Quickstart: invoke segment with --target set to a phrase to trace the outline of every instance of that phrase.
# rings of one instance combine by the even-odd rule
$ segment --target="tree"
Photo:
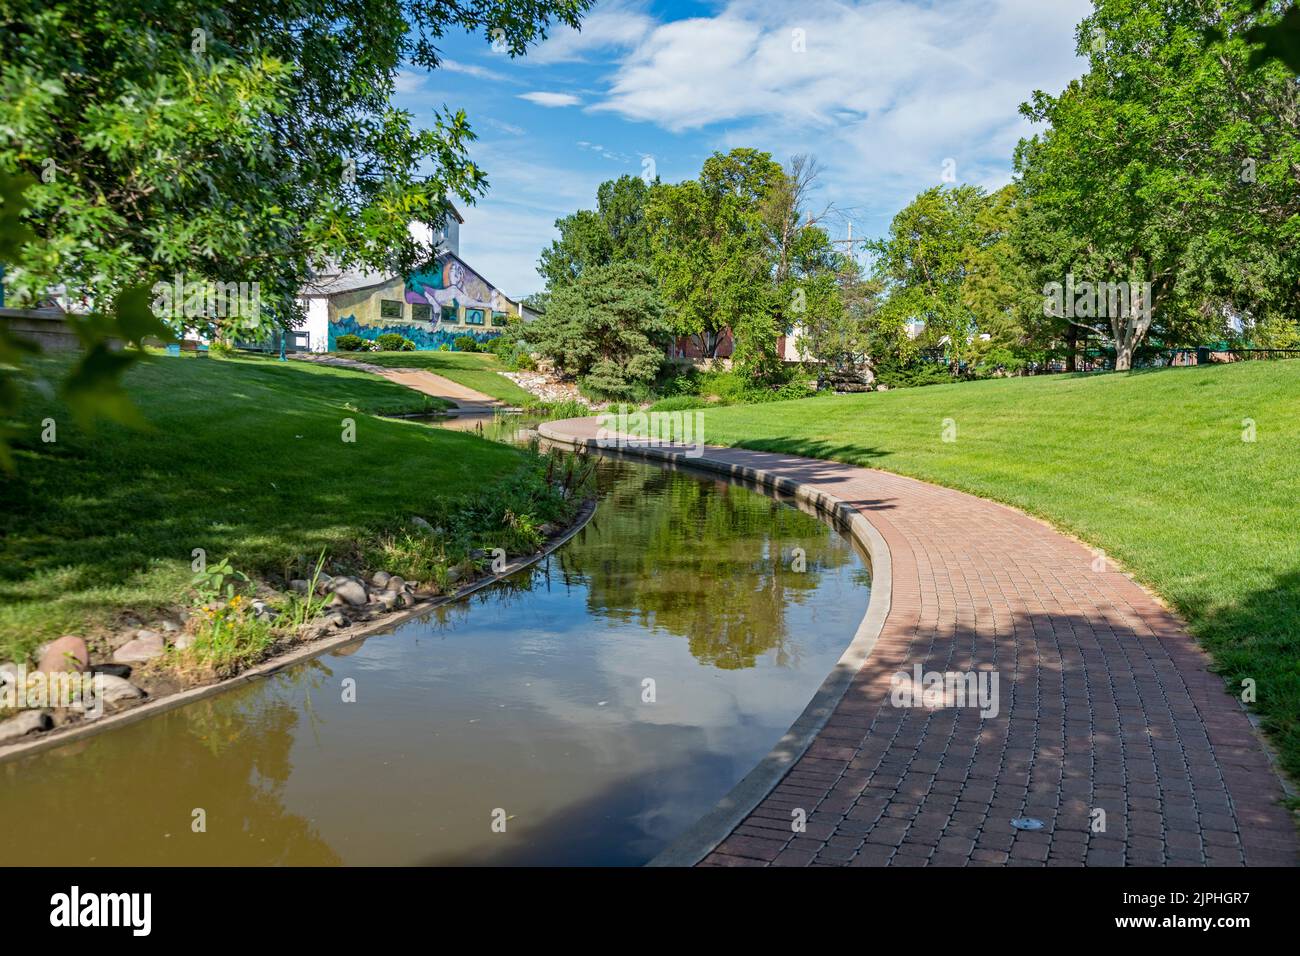
[[[146,4],[105,4],[96,0],[0,0],[0,173],[22,184],[20,198],[6,187],[5,208],[22,206],[27,240],[4,250],[4,281],[11,305],[40,303],[58,286],[74,301],[104,306],[126,292],[162,282],[258,283],[261,309],[237,319],[244,336],[296,321],[295,297],[316,262],[405,270],[427,254],[406,231],[411,219],[441,223],[450,194],[470,202],[487,187],[484,173],[466,155],[473,134],[463,111],[437,111],[423,128],[389,102],[401,66],[438,67],[437,40],[451,27],[480,32],[518,56],[555,21],[575,26],[592,0],[442,0],[434,5],[420,0],[251,0],[237,5],[206,0],[154,0]],[[205,312],[172,322],[226,326],[228,317]],[[92,347],[112,331],[106,324],[80,323]]]
[[[557,369],[599,395],[617,398],[633,398],[653,381],[661,368],[670,331],[663,302],[657,294],[653,278],[644,266],[627,261],[587,268],[572,282],[552,292],[546,314],[526,328],[530,344],[554,363]]]
[[[784,172],[768,153],[750,149],[736,149],[727,154],[715,153],[706,160],[699,179],[655,188],[645,206],[652,239],[652,260],[676,334],[694,337],[705,355],[715,355],[725,329],[731,329],[735,345],[733,360],[742,369],[760,375],[774,358],[778,326],[772,311],[772,275],[762,206],[773,188],[784,179]]]
[[[624,175],[618,179],[604,182],[597,189],[597,210],[580,210],[554,222],[561,236],[542,252],[537,270],[551,290],[580,278],[585,269],[621,261],[650,263],[649,231],[645,219],[645,201],[651,186],[639,177]]]
[[[1079,52],[1089,57],[1089,71],[1057,97],[1037,92],[1021,111],[1049,128],[1017,147],[1016,165],[1024,194],[1049,233],[1060,237],[1057,282],[1149,284],[1149,294],[1137,309],[1092,311],[1069,319],[1079,327],[1114,341],[1117,369],[1130,368],[1135,353],[1153,330],[1166,343],[1224,334],[1224,313],[1216,301],[1249,318],[1268,316],[1295,298],[1300,171],[1300,101],[1293,78],[1279,62],[1252,67],[1252,48],[1241,34],[1258,21],[1242,4],[1203,0],[1173,5],[1153,0],[1097,0],[1095,12],[1079,28]],[[1207,44],[1206,34],[1218,29],[1228,40]]]

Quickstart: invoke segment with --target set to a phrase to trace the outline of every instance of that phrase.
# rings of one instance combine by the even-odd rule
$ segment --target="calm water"
[[[770,748],[798,715],[848,643],[867,607],[869,574],[851,544],[814,518],[742,487],[640,464],[607,460],[599,468],[601,504],[592,524],[552,557],[491,590],[265,681],[25,761],[0,764],[0,815],[6,822],[3,856],[7,864],[642,864],[715,804]],[[806,572],[790,568],[794,547],[806,553]],[[191,831],[196,808],[206,814],[206,833]],[[348,681],[355,682],[355,703],[342,699]]]

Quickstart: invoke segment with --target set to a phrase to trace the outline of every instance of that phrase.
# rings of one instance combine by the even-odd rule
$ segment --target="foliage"
[[[664,306],[655,289],[653,279],[643,266],[626,262],[588,268],[572,283],[554,290],[547,314],[529,325],[529,336],[535,348],[554,362],[557,369],[603,397],[631,397],[638,386],[644,388],[655,379],[662,363],[669,329]]]
[[[346,351],[350,352],[361,351],[369,351],[373,348],[373,344],[368,340],[360,336],[353,334],[344,334],[336,338],[335,343],[335,348],[339,351]]]
[[[407,352],[416,350],[414,342],[397,333],[383,333],[377,337],[376,341],[380,350],[388,352],[394,351]]]
[[[572,283],[588,269],[618,262],[648,263],[650,259],[650,237],[645,218],[645,201],[651,187],[640,177],[624,175],[618,179],[604,182],[597,189],[597,210],[580,210],[554,222],[561,236],[542,252],[537,270],[546,281],[548,292]],[[526,300],[528,305],[546,309],[548,296]]]
[[[237,587],[245,585],[250,581],[247,575],[233,568],[228,557],[224,557],[217,565],[207,566],[197,572],[191,581],[191,587],[195,593],[199,604],[207,604],[223,599],[234,598]]]
[[[877,361],[874,367],[877,383],[892,389],[951,383],[954,378],[945,363],[927,361],[916,356],[904,358],[890,356]]]
[[[482,350],[479,341],[473,335],[459,335],[453,341],[453,347],[455,351],[467,353],[476,353]]]

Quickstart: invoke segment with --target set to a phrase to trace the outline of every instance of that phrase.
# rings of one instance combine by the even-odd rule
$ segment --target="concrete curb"
[[[649,862],[649,866],[693,866],[715,849],[778,784],[797,760],[802,757],[831,716],[874,647],[889,613],[892,588],[892,566],[889,548],[880,532],[857,510],[839,498],[774,473],[703,456],[694,458],[669,446],[638,445],[631,441],[620,443],[618,452],[745,480],[795,499],[834,519],[867,552],[873,576],[868,610],[848,647],[795,722],[762,760],[717,803],[713,808]],[[560,428],[569,420],[539,424],[538,433],[549,441],[571,447],[600,448],[596,438],[579,438]]]
[[[453,593],[420,603],[402,611],[385,615],[381,619],[343,630],[334,635],[266,660],[231,678],[148,701],[136,707],[92,721],[68,725],[37,737],[0,747],[0,763],[79,741],[224,692],[228,690],[272,675],[289,667],[322,655],[332,650],[370,638],[438,608],[458,601],[534,564],[560,548],[586,526],[596,512],[595,499],[584,505],[574,523],[563,533],[550,541],[536,554],[520,557],[507,564],[500,574],[479,579]]]

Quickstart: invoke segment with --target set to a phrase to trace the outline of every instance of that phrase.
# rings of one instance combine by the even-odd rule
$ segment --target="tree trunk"
[[[1077,371],[1077,357],[1078,331],[1076,327],[1072,325],[1068,328],[1066,337],[1068,352],[1066,360],[1066,372],[1072,373]]]

